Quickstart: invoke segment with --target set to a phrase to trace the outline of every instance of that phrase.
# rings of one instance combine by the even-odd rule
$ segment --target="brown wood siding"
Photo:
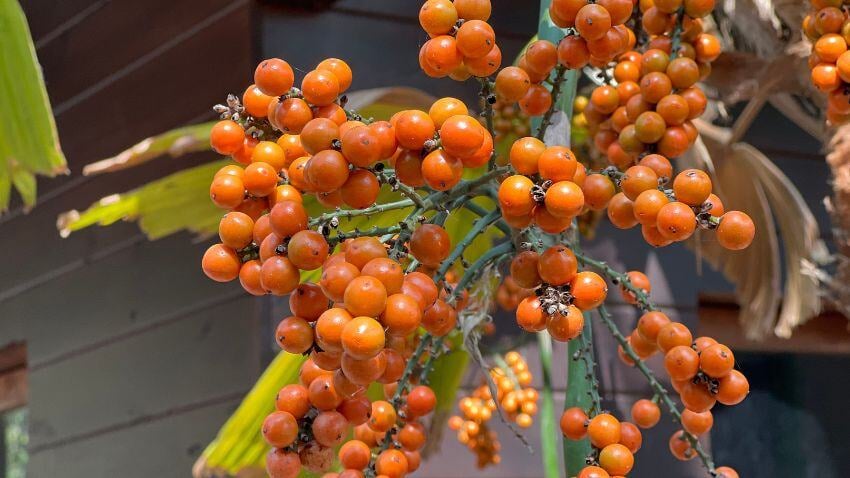
[[[186,0],[182,1],[84,0],[53,1],[21,1],[28,17],[56,117],[61,141],[73,175],[39,181],[39,205],[26,215],[18,206],[0,218],[0,246],[4,252],[0,286],[0,348],[13,341],[28,341],[31,476],[101,477],[188,476],[193,462],[262,370],[258,304],[240,292],[238,285],[212,284],[198,269],[205,245],[186,234],[149,243],[132,223],[82,231],[62,240],[55,229],[56,215],[65,210],[85,207],[105,195],[130,189],[181,168],[215,159],[212,154],[196,154],[178,159],[163,159],[129,171],[87,179],[79,175],[83,164],[111,155],[143,138],[182,125],[214,117],[209,108],[228,92],[239,92],[249,80],[254,59],[253,6],[249,0]]]

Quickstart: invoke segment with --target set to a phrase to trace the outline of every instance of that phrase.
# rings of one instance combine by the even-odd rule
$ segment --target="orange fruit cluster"
[[[536,289],[537,293],[527,296],[519,302],[516,312],[517,324],[526,331],[535,333],[546,329],[554,340],[564,342],[579,336],[584,326],[583,312],[594,309],[604,302],[607,295],[608,287],[604,279],[593,271],[578,271],[578,263],[573,251],[562,245],[554,245],[539,254],[535,251],[524,251],[514,256],[510,266],[510,276],[515,284],[526,289]]]
[[[431,38],[422,45],[419,54],[420,68],[429,76],[435,78],[449,77],[458,81],[463,81],[471,77],[486,77],[495,73],[501,65],[502,55],[497,43],[494,30],[487,22],[491,13],[491,0],[426,0],[419,11],[419,23]]]
[[[634,466],[634,454],[642,447],[642,434],[636,425],[630,422],[622,422],[612,415],[607,413],[599,413],[589,418],[585,411],[577,407],[565,409],[560,420],[560,427],[563,435],[569,440],[580,440],[588,438],[594,450],[594,463],[583,468],[576,478],[607,478],[627,475]]]
[[[802,21],[802,32],[812,43],[812,51],[807,62],[811,70],[811,82],[827,96],[826,118],[831,125],[836,126],[847,122],[850,116],[850,58],[848,47],[850,43],[850,24],[844,2],[840,0],[811,0],[811,12]]]
[[[497,396],[493,397],[488,384],[483,384],[474,390],[471,395],[460,399],[458,405],[460,415],[452,416],[448,422],[449,428],[457,432],[457,437],[460,443],[465,445],[475,454],[478,468],[484,468],[489,465],[494,465],[500,462],[499,451],[501,447],[496,433],[489,428],[488,423],[499,406],[505,412],[508,419],[520,427],[527,428],[533,424],[533,417],[537,414],[539,394],[537,390],[530,387],[533,378],[522,355],[516,351],[509,351],[504,356],[504,360],[510,371],[495,366],[489,373],[496,386]]]

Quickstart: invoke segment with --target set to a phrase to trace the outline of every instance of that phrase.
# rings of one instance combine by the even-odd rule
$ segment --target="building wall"
[[[145,137],[177,126],[214,118],[210,108],[229,91],[239,92],[248,79],[253,61],[252,4],[246,0],[135,0],[24,1],[24,6],[43,69],[64,150],[72,172],[69,177],[39,181],[39,205],[28,214],[17,205],[0,219],[0,245],[3,264],[0,275],[0,347],[15,340],[27,341],[29,370],[30,462],[28,476],[107,477],[188,477],[192,463],[262,370],[257,305],[234,286],[210,283],[198,267],[205,246],[186,234],[149,243],[133,223],[90,229],[60,240],[55,227],[57,214],[72,208],[83,208],[106,194],[123,191],[167,173],[211,159],[213,155],[194,155],[178,159],[165,159],[125,172],[87,179],[80,175],[83,164],[111,155]]]

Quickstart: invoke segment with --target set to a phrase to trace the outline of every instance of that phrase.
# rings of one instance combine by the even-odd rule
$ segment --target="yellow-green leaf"
[[[9,201],[9,178],[22,197],[27,208],[33,206],[36,199],[35,174],[51,176],[67,172],[66,161],[61,151],[54,120],[27,22],[19,3],[15,0],[0,0],[0,81],[0,111],[4,112],[0,126],[0,210],[5,210]]]

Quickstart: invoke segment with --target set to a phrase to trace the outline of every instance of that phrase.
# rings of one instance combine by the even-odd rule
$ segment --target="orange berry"
[[[456,32],[457,48],[463,56],[471,58],[481,58],[488,54],[495,44],[495,34],[491,26],[486,22],[479,20],[466,20]]]
[[[302,80],[301,88],[304,100],[313,105],[321,106],[330,104],[336,100],[339,95],[341,90],[338,78],[331,72],[327,70],[314,70],[307,73]]]
[[[696,436],[697,436],[707,433],[713,427],[713,412],[707,411],[699,413],[686,409],[682,411],[681,424],[686,431]]]
[[[614,443],[606,446],[600,451],[599,458],[600,466],[604,469],[611,475],[625,475],[629,473],[633,467],[634,463],[634,458],[631,451],[625,446],[618,443]]]
[[[272,97],[279,96],[289,92],[294,83],[294,74],[292,69],[286,61],[276,58],[265,60],[258,65],[254,74],[254,82],[261,92]]]
[[[409,248],[412,255],[423,264],[427,266],[436,267],[440,265],[449,255],[451,246],[451,240],[448,234],[444,228],[438,225],[432,224],[421,224],[413,233],[410,238]]]
[[[755,227],[751,218],[745,213],[738,211],[729,211],[722,215],[719,225],[716,230],[716,237],[721,246],[730,250],[741,250],[747,248],[751,243],[755,234]]]
[[[587,426],[588,418],[584,411],[577,407],[572,407],[565,410],[564,411],[560,419],[560,427],[564,436],[572,440],[579,440],[585,437],[587,433]]]
[[[620,439],[620,422],[613,416],[607,413],[603,413],[593,417],[590,421],[587,427],[587,433],[590,439],[592,445],[598,448],[605,448],[606,446],[618,443]]]
[[[238,277],[241,266],[241,261],[233,249],[222,244],[216,244],[209,247],[205,252],[202,259],[202,268],[205,274],[211,279],[218,282],[226,282],[231,281]]]
[[[650,400],[642,399],[634,403],[631,409],[631,415],[632,419],[639,427],[647,429],[655,426],[660,421],[661,413],[660,409],[656,403]]]

